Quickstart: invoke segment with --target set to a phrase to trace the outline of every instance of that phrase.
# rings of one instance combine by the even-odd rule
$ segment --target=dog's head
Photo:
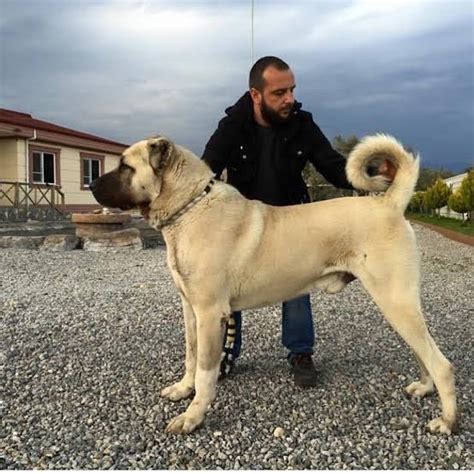
[[[101,176],[90,184],[90,188],[96,200],[103,206],[128,210],[138,207],[146,217],[150,205],[160,194],[163,174],[176,153],[176,149],[171,141],[164,137],[155,137],[135,143],[123,152],[119,165],[116,169]]]

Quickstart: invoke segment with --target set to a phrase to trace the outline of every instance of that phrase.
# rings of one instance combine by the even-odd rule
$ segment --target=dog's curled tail
[[[417,182],[419,169],[419,156],[415,157],[404,149],[402,145],[393,137],[383,134],[365,137],[352,151],[349,155],[346,166],[346,173],[349,180],[356,189],[375,192],[386,191],[384,198],[389,204],[404,212],[410,200]],[[388,160],[396,167],[396,174],[393,182],[388,181],[383,175],[370,175],[368,170],[377,168],[384,160]]]

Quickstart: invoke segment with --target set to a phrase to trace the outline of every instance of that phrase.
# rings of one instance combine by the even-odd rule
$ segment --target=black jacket
[[[281,145],[280,159],[277,167],[280,181],[287,194],[287,204],[298,204],[310,201],[302,175],[305,164],[309,160],[322,175],[336,187],[353,189],[346,176],[345,169],[346,159],[332,148],[330,143],[313,120],[312,115],[308,112],[301,110],[301,104],[296,102],[291,117],[286,123],[274,128]],[[218,178],[227,167],[228,183],[234,186],[247,198],[265,201],[265,189],[254,190],[259,158],[256,136],[256,124],[253,113],[253,103],[248,91],[233,106],[226,109],[227,116],[220,121],[218,127],[206,145],[203,158]]]

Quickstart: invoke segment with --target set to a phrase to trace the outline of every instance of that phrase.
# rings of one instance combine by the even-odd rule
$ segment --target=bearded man
[[[226,109],[226,116],[219,122],[218,127],[208,142],[202,157],[218,177],[227,169],[227,182],[235,187],[247,198],[256,199],[275,206],[284,206],[310,202],[307,188],[301,174],[308,160],[332,185],[340,188],[353,189],[347,179],[345,171],[346,159],[332,148],[331,144],[314,121],[310,112],[304,111],[294,97],[295,77],[287,63],[274,56],[266,56],[258,60],[251,69],[249,76],[249,90],[232,106]],[[309,295],[304,295],[282,304],[282,343],[288,350],[288,360],[292,370],[295,384],[302,387],[311,387],[317,384],[318,378],[312,358],[314,342],[314,329]],[[231,372],[240,353],[242,338],[241,332],[242,324],[241,312],[234,312],[228,323],[224,341],[220,377],[224,377]],[[378,171],[387,176],[389,171],[384,164]]]

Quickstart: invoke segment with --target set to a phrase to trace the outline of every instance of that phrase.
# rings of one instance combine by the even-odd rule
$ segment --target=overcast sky
[[[246,91],[248,73],[251,63],[251,0],[165,1],[151,0],[0,0],[0,107],[30,113],[36,118],[126,143],[130,143],[159,132],[200,154],[227,106],[232,104]],[[296,74],[296,97],[313,116],[328,138],[353,134],[360,136],[377,132],[389,133],[421,152],[424,165],[449,167],[458,172],[474,161],[474,121],[473,0],[402,0],[390,1],[300,0],[274,1],[254,0],[254,58],[274,54],[288,62]]]

